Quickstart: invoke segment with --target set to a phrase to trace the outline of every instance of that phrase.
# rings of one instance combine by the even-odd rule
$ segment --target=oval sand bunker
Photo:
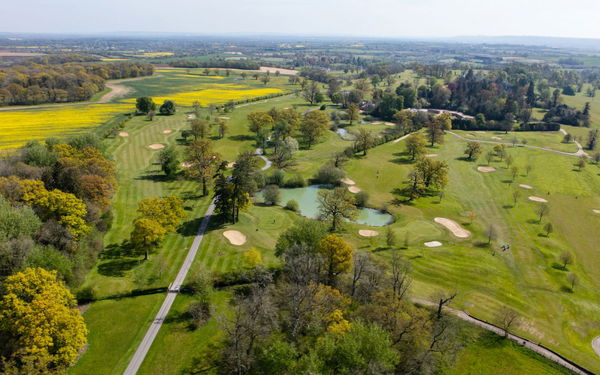
[[[520,184],[519,187],[526,189],[533,189],[533,187],[529,185],[524,184]]]
[[[347,185],[355,185],[355,181],[354,181],[351,179],[347,178],[343,178],[342,180],[341,178],[341,182]]]
[[[433,248],[434,247],[438,247],[442,246],[442,243],[438,241],[429,241],[431,242],[426,242],[423,244],[427,247]]]
[[[350,192],[355,194],[360,192],[361,190],[361,189],[355,186],[351,186],[349,187],[348,188],[348,189]]]
[[[223,231],[223,236],[227,238],[232,245],[239,246],[243,245],[246,241],[246,236],[242,233],[236,230],[229,230],[224,232]]]
[[[593,212],[596,214],[600,214],[600,209],[593,209]]]
[[[379,235],[379,232],[372,230],[359,230],[359,235],[363,237],[374,237]]]
[[[545,203],[549,202],[545,199],[540,197],[534,196],[529,196],[528,199],[532,201],[544,203]]]
[[[169,134],[173,132],[173,130],[171,129],[164,129],[166,130],[162,130],[162,134]]]
[[[123,137],[128,137],[129,135],[129,133],[125,132],[120,132],[119,131],[118,136]]]
[[[476,169],[479,171],[485,173],[491,172],[495,172],[496,170],[496,168],[494,167],[485,167],[481,166]]]
[[[445,218],[437,217],[433,220],[437,223],[442,225],[452,232],[453,235],[459,238],[466,238],[470,236],[471,234],[469,231],[461,227],[458,223],[453,220]]]
[[[163,149],[165,146],[163,144],[157,143],[156,144],[152,144],[148,146],[150,149],[155,150]]]

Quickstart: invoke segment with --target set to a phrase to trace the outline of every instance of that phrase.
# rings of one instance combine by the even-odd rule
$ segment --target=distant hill
[[[596,50],[600,51],[600,39],[584,38],[547,37],[539,36],[458,36],[460,37],[447,38],[443,40],[464,43],[487,44],[503,44],[522,45],[543,46],[555,48],[563,48],[592,50]]]

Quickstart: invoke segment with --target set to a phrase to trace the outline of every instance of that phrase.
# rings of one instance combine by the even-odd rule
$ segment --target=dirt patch
[[[163,149],[165,146],[164,144],[156,143],[154,144],[152,144],[148,146],[150,149],[155,150]]]
[[[181,165],[182,168],[187,168],[191,167],[191,163],[187,162],[182,162]]]
[[[223,232],[223,236],[228,239],[231,244],[236,246],[240,246],[247,242],[246,241],[246,236],[242,233],[238,231],[234,230],[230,230]]]
[[[518,186],[524,189],[533,189],[533,187],[529,185],[523,184],[521,184]]]
[[[424,245],[429,248],[438,247],[442,246],[442,243],[438,241],[432,241],[428,242],[425,242]]]
[[[379,235],[379,232],[372,230],[359,230],[358,232],[360,236],[365,237],[374,237]]]
[[[495,172],[496,170],[496,168],[494,167],[485,167],[481,166],[477,168],[477,170],[484,173]]]
[[[361,189],[355,186],[350,186],[349,188],[348,186],[348,190],[352,193],[356,194],[360,192],[361,190]]]
[[[162,134],[170,134],[174,131],[171,129],[166,129],[162,131]]]
[[[431,158],[436,157],[439,155],[437,154],[426,154],[425,157],[427,158]]]
[[[540,197],[534,196],[529,196],[528,199],[532,201],[543,203],[547,203],[549,201],[545,199]]]
[[[502,138],[496,136],[492,136],[491,139],[498,140],[502,140]]]
[[[470,236],[471,234],[469,231],[461,227],[458,223],[453,220],[445,218],[437,217],[433,220],[437,223],[442,225],[452,232],[453,235],[459,238],[466,238]]]
[[[123,137],[128,137],[129,135],[129,133],[125,132],[120,132],[119,131],[118,136]]]
[[[343,178],[342,180],[341,178],[341,182],[347,185],[355,185],[355,181],[354,181],[351,179],[347,178]]]
[[[279,68],[275,67],[269,67],[261,66],[260,69],[261,72],[267,72],[275,74],[278,70],[280,74],[289,75],[293,75],[298,74],[298,70],[286,69]]]

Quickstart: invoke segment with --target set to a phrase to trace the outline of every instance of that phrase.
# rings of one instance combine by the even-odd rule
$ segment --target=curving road
[[[570,156],[583,156],[590,157],[583,150],[583,148],[579,142],[575,142],[579,149],[577,152],[573,153],[537,146],[528,145],[519,143],[515,143],[514,145],[517,146],[524,147],[541,150]],[[448,130],[446,132],[460,139],[479,143],[492,144],[501,144],[511,146],[514,144],[512,143],[508,142],[500,142],[494,141],[480,140],[469,138],[464,137],[453,132]],[[565,134],[567,133],[562,129],[560,130]]]
[[[254,155],[258,156],[260,158],[265,161],[266,165],[259,170],[263,171],[267,170],[272,167],[272,162],[267,158],[263,155],[263,149],[261,148],[257,148],[255,151]]]
[[[539,344],[515,335],[509,333],[507,338],[517,343],[566,368],[576,374],[581,375],[589,375],[594,373],[584,370],[574,365],[552,351]],[[505,336],[505,332],[500,328],[475,318],[464,311],[444,306],[443,309],[455,316],[465,321],[489,331],[493,332],[501,336]],[[412,302],[422,305],[437,308],[437,304],[427,300],[416,298],[411,298]],[[594,341],[599,347],[594,349],[600,350],[600,337],[597,337]]]

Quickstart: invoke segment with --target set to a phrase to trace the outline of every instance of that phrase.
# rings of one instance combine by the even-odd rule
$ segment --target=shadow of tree
[[[255,137],[251,135],[243,134],[239,135],[237,135],[226,137],[228,138],[235,141],[254,141],[255,139]]]
[[[134,267],[139,264],[140,260],[122,259],[117,259],[115,260],[99,264],[98,269],[98,273],[105,276],[116,277],[121,277],[125,276],[125,272],[130,270]]]

